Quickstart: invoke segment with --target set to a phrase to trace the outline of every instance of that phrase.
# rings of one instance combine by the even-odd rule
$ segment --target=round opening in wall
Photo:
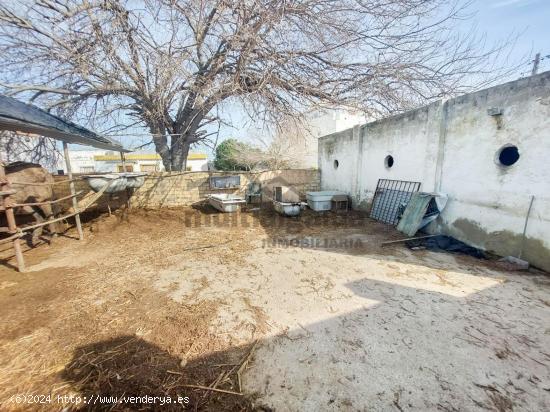
[[[339,163],[338,160],[334,160],[333,165],[335,170],[336,169],[339,167]]]
[[[500,149],[497,153],[497,158],[500,165],[508,167],[514,164],[519,160],[520,156],[517,146],[511,145],[506,145]]]
[[[393,166],[394,162],[394,160],[393,156],[389,155],[385,157],[384,163],[386,168],[391,168]]]

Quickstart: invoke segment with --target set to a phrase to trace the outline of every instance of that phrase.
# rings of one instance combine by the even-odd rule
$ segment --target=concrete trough
[[[339,191],[321,191],[317,192],[307,192],[306,195],[307,203],[310,208],[315,211],[326,211],[331,210],[331,206],[332,197],[338,195],[346,195],[346,193]]]
[[[242,204],[246,203],[246,200],[237,195],[224,193],[222,194],[216,194],[208,196],[208,201],[211,206],[220,211],[226,213],[230,213],[235,212],[239,210]]]

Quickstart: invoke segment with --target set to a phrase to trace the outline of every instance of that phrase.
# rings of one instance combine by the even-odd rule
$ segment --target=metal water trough
[[[294,217],[299,215],[301,211],[305,206],[305,203],[299,202],[281,202],[274,200],[272,202],[276,212],[284,216]]]
[[[131,188],[140,188],[144,183],[146,173],[127,172],[123,173],[119,173],[99,174],[82,176],[87,182],[93,191],[98,192],[105,186],[110,185],[106,188],[105,193],[116,193]]]

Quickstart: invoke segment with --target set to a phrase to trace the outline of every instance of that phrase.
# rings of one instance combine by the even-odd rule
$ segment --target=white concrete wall
[[[356,189],[356,180],[358,163],[359,127],[355,127],[336,134],[323,137],[322,143],[319,144],[319,160],[322,185],[323,190],[338,190],[350,193],[355,193]],[[335,162],[338,162],[338,167],[335,167]]]
[[[362,143],[360,167],[358,171],[359,178],[356,204],[362,204],[366,206],[372,199],[379,179],[405,180],[421,182],[423,190],[432,191],[434,186],[435,167],[438,143],[437,132],[439,128],[439,114],[442,107],[437,103],[426,107],[363,126],[361,135]],[[388,155],[393,157],[393,167],[386,167],[385,160]]]
[[[71,164],[72,172],[75,173],[91,173],[92,168],[97,171],[96,166],[94,160],[94,155],[104,155],[106,151],[96,150],[73,150],[75,149],[69,151],[69,155]],[[64,158],[61,158],[58,163],[58,170],[63,170],[66,175],[67,172],[66,166]]]
[[[498,251],[503,255],[517,255],[521,248],[521,237],[531,196],[535,196],[527,229],[524,256],[534,263],[543,263],[550,270],[550,74],[549,72],[450,100],[447,104],[447,121],[441,177],[441,191],[449,195],[450,201],[438,224],[443,231],[461,239],[466,239],[475,246]],[[508,144],[518,146],[520,157],[516,164],[506,167],[500,165],[496,158],[499,149]],[[487,108],[502,108],[500,119],[487,115]]]
[[[441,103],[435,103],[426,107],[337,133],[322,137],[319,144],[319,163],[323,188],[347,191],[351,196],[355,208],[367,209],[374,194],[378,179],[421,181],[423,190],[434,191],[435,169],[439,141],[438,136]],[[393,157],[394,163],[391,168],[386,167],[385,160],[389,154]],[[334,160],[338,160],[340,165],[339,169],[333,169]]]
[[[325,110],[318,110],[308,114],[306,117],[306,128],[299,133],[299,138],[294,138],[294,143],[297,147],[297,152],[300,152],[302,158],[299,167],[308,168],[318,168],[318,141],[319,137],[339,132],[358,125],[365,123],[366,119],[364,115],[343,109]]]
[[[190,168],[190,171],[207,171],[208,169],[208,160],[206,159],[188,159],[187,163],[187,167]]]
[[[402,114],[324,137],[319,140],[319,163],[322,189],[334,189],[343,190],[350,194],[355,208],[368,210],[379,178],[422,182],[422,191],[440,191],[449,195],[448,207],[430,230],[449,234],[472,245],[504,255],[517,255],[521,247],[521,236],[531,195],[535,196],[527,232],[524,255],[532,264],[550,270],[550,71],[527,79],[522,79],[443,102],[439,102]],[[495,160],[498,150],[506,144],[517,145],[520,153],[520,161],[509,167],[504,167]],[[393,155],[395,165],[391,168],[385,167],[384,160],[387,155]],[[502,109],[502,116],[490,116],[487,111],[490,107]],[[335,170],[333,164],[336,158],[341,166]]]

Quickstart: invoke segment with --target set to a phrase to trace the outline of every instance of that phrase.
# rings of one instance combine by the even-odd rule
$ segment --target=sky
[[[468,30],[473,26],[478,34],[485,34],[486,47],[514,38],[514,43],[508,57],[511,64],[520,64],[518,72],[509,80],[530,75],[535,54],[540,51],[542,59],[539,68],[539,73],[550,69],[550,0],[473,0],[468,10],[472,15],[471,19],[466,20],[457,26],[457,30]],[[219,142],[231,137],[243,140],[250,140],[250,136],[254,134],[251,127],[251,120],[243,115],[236,107],[229,113],[233,124],[241,126],[237,128],[224,128],[220,129]],[[117,137],[126,147],[135,147],[151,139],[147,135],[138,137]],[[195,146],[191,151],[207,153],[211,159],[213,153],[211,148],[207,147]],[[81,146],[76,146],[72,149],[87,149]],[[154,151],[152,145],[145,150]]]
[[[514,34],[519,36],[516,41],[510,56],[513,60],[525,60],[525,67],[520,70],[519,76],[525,76],[531,73],[533,57],[539,51],[542,57],[549,56],[543,59],[540,64],[539,72],[550,70],[550,4],[550,0],[474,0],[471,9],[477,12],[473,19],[479,31],[486,34],[488,42],[497,42],[505,39],[509,36]]]

